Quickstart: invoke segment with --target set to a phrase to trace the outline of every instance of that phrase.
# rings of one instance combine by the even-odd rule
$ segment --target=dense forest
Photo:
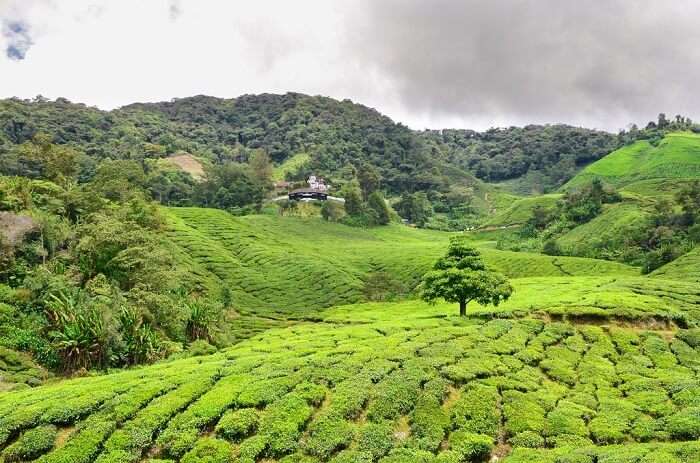
[[[68,144],[95,159],[123,159],[140,160],[158,158],[184,151],[218,164],[235,161],[246,161],[252,150],[263,149],[277,165],[298,153],[310,153],[310,163],[291,177],[302,178],[310,171],[326,176],[351,178],[353,167],[367,161],[380,170],[384,188],[393,192],[434,189],[445,185],[443,162],[433,156],[411,130],[368,108],[346,100],[341,102],[327,98],[288,93],[284,95],[245,96],[228,100],[202,96],[180,99],[165,103],[135,104],[110,112],[105,112],[61,99],[50,101],[39,98],[32,101],[6,100],[0,102],[0,153],[8,152],[12,147],[31,139],[37,133],[50,134],[55,144]]]
[[[246,160],[252,150],[263,149],[277,166],[298,153],[308,153],[310,161],[289,176],[298,179],[312,171],[332,178],[350,179],[353,169],[368,162],[379,170],[383,188],[390,194],[447,189],[447,183],[458,177],[467,178],[459,171],[467,171],[486,181],[497,181],[535,175],[540,175],[539,188],[544,190],[558,186],[573,176],[578,168],[607,154],[620,143],[616,136],[603,132],[560,125],[494,129],[482,133],[466,130],[454,130],[415,132],[364,106],[346,101],[289,93],[284,95],[247,95],[229,100],[203,96],[179,99],[162,103],[134,104],[108,112],[60,99],[51,101],[39,97],[31,101],[12,99],[0,102],[0,151],[5,153],[39,133],[50,134],[54,143],[70,145],[94,159],[126,159],[139,160],[164,157],[179,152],[189,152],[217,164]]]
[[[523,177],[531,177],[530,185],[539,193],[556,188],[572,177],[583,166],[601,158],[616,148],[619,143],[617,136],[605,132],[562,125],[529,125],[524,127],[493,128],[483,132],[450,129],[439,131],[427,131],[420,133],[422,137],[435,146],[452,164],[469,171],[484,181],[495,182]]]

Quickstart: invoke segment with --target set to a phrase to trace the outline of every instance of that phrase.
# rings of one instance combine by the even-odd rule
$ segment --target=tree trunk
[[[467,301],[463,300],[461,301],[460,302],[460,316],[466,316],[466,311]]]

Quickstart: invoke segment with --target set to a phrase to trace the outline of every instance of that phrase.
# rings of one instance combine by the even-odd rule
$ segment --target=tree
[[[260,207],[264,197],[264,188],[256,179],[248,165],[230,162],[214,168],[208,169],[206,181],[197,185],[197,194],[200,204],[209,207],[214,207],[227,210],[249,206]]]
[[[692,225],[697,223],[700,218],[700,181],[694,181],[694,182],[682,189],[676,196],[677,201],[680,205],[683,212],[682,218],[686,225]]]
[[[388,225],[391,219],[391,214],[388,206],[384,197],[379,191],[375,191],[369,195],[368,202],[368,206],[370,210],[374,213],[376,224],[381,225]]]
[[[412,194],[404,193],[398,203],[396,203],[395,208],[401,217],[419,226],[424,226],[433,214],[433,209],[425,193],[423,192],[419,192]]]
[[[326,200],[323,204],[321,208],[321,216],[326,220],[332,222],[336,222],[343,218],[345,212],[342,204],[338,202],[330,200]]]
[[[431,271],[424,275],[422,285],[421,296],[425,301],[432,303],[441,298],[448,302],[459,302],[460,316],[466,316],[466,306],[472,299],[483,305],[490,304],[497,305],[511,296],[513,289],[504,275],[488,270],[482,260],[478,251],[469,245],[464,237],[457,237],[451,239],[446,255],[438,260]]]
[[[356,182],[350,182],[344,189],[343,193],[345,201],[345,209],[346,213],[350,216],[356,216],[361,215],[364,211],[364,206],[360,190]]]
[[[19,163],[33,163],[36,167],[41,177],[62,184],[69,182],[77,176],[77,158],[79,153],[68,146],[53,144],[49,135],[39,133],[34,136],[32,140],[24,143],[18,147],[16,152]],[[32,172],[18,172],[22,175]]]
[[[381,176],[376,168],[372,165],[368,163],[363,163],[358,170],[357,174],[360,187],[362,191],[363,199],[367,201],[371,194],[378,190],[380,183]]]
[[[249,159],[248,164],[250,167],[253,176],[261,187],[266,191],[269,191],[273,189],[273,184],[272,180],[273,176],[273,165],[268,154],[263,149],[259,149],[254,151]]]

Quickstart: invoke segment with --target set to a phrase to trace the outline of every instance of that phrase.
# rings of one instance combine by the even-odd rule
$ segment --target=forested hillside
[[[484,181],[494,182],[511,181],[510,188],[523,194],[540,193],[552,190],[565,182],[584,166],[601,158],[616,148],[620,142],[617,136],[606,132],[563,125],[529,125],[524,127],[494,128],[481,133],[471,130],[422,131],[421,136],[436,147],[436,151],[442,153],[452,164],[469,171]]]
[[[583,166],[600,158],[617,147],[618,137],[608,133],[562,125],[493,129],[481,133],[469,130],[454,130],[414,132],[371,109],[348,100],[340,101],[322,97],[290,93],[283,95],[246,95],[231,100],[200,96],[160,103],[134,104],[108,112],[60,99],[53,101],[38,98],[32,101],[4,100],[0,103],[0,150],[5,151],[30,139],[38,132],[49,133],[57,144],[69,144],[96,158],[120,158],[137,159],[162,157],[181,151],[189,152],[216,163],[246,159],[250,150],[264,149],[277,165],[299,154],[308,155],[308,162],[289,174],[299,179],[311,171],[338,179],[349,178],[351,168],[366,162],[377,168],[387,191],[446,190],[448,181],[469,180],[460,170],[469,171],[484,181],[499,181],[527,177],[526,183],[536,189],[551,189],[566,181]]]
[[[277,165],[298,153],[310,153],[310,163],[295,176],[301,178],[312,170],[318,174],[350,178],[352,173],[342,171],[367,162],[379,169],[385,188],[395,192],[436,189],[445,185],[443,160],[433,156],[410,129],[395,123],[375,110],[347,101],[289,93],[284,95],[251,95],[228,100],[203,96],[180,99],[165,103],[135,104],[108,113],[61,99],[56,101],[36,100],[32,101],[6,100],[0,102],[1,150],[8,151],[12,145],[24,143],[40,132],[50,134],[56,144],[68,144],[96,158],[138,159],[163,157],[181,151],[186,151],[218,164],[246,160],[251,150],[262,148]]]

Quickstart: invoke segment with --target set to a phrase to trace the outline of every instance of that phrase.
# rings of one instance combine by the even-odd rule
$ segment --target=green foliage
[[[219,305],[210,303],[202,300],[194,300],[185,304],[188,311],[188,318],[186,322],[186,335],[190,341],[203,340],[207,341],[211,339],[210,331],[213,325],[218,319],[221,309]]]
[[[234,462],[233,447],[225,441],[213,438],[206,438],[198,441],[194,448],[183,457],[180,461],[183,463],[230,463]]]
[[[448,130],[424,132],[424,136],[430,140],[436,142],[439,149],[445,150],[450,158],[454,159],[456,164],[473,172],[479,178],[491,181],[500,181],[508,179],[521,178],[521,184],[516,188],[527,194],[550,190],[563,183],[576,173],[577,167],[599,159],[617,147],[616,137],[604,132],[572,127],[560,124],[543,126],[531,125],[521,128],[516,127],[493,129],[480,133],[469,130]]]
[[[434,270],[424,275],[421,293],[422,298],[429,302],[434,302],[437,298],[442,298],[449,302],[456,302],[460,304],[460,315],[466,316],[466,306],[470,301],[474,300],[483,305],[490,304],[498,306],[501,301],[509,298],[513,290],[504,276],[499,273],[486,270],[477,250],[469,246],[465,240],[461,238],[455,237],[451,239],[447,254],[436,262]]]
[[[6,448],[1,454],[3,461],[8,463],[31,460],[35,459],[52,448],[56,439],[57,433],[57,428],[51,425],[37,427],[24,432],[14,443]]]
[[[489,436],[463,431],[458,431],[450,434],[449,441],[450,449],[454,451],[460,456],[462,460],[475,461],[481,460],[489,455],[493,447],[493,439]]]
[[[418,226],[424,226],[433,214],[433,209],[425,193],[421,192],[411,194],[407,193],[402,194],[400,199],[394,206],[399,215],[410,223],[416,224]]]
[[[229,440],[235,441],[250,435],[255,431],[258,423],[258,413],[256,409],[252,408],[243,408],[245,409],[230,410],[222,416],[216,426],[216,430],[217,434]]]
[[[328,200],[323,202],[321,209],[321,216],[326,220],[330,222],[337,222],[341,220],[345,215],[345,210],[343,204],[336,201]]]

